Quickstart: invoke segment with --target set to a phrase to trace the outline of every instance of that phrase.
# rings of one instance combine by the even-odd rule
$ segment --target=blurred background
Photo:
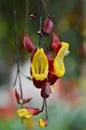
[[[53,19],[54,25],[54,31],[59,37],[60,41],[64,41],[70,43],[70,53],[65,59],[66,73],[64,77],[56,82],[55,86],[55,94],[51,95],[48,103],[49,119],[47,130],[74,130],[86,130],[86,0],[46,0],[47,5],[45,6],[50,14],[55,14],[55,19]],[[16,62],[16,49],[15,44],[14,25],[14,21],[13,10],[14,4],[12,0],[0,0],[0,130],[20,130],[18,129],[25,130],[37,130],[41,129],[37,126],[37,123],[41,117],[45,116],[42,114],[32,119],[28,120],[22,125],[20,120],[16,115],[16,109],[20,106],[17,106],[14,95],[13,81],[14,82],[17,69]],[[17,15],[16,13],[17,25],[17,31],[19,51],[21,71],[26,75],[29,75],[29,69],[30,65],[29,58],[30,55],[26,51],[23,46],[22,40],[26,29],[37,46],[38,42],[38,36],[36,32],[39,30],[39,18],[34,22],[29,20],[29,15],[35,12],[37,6],[38,0],[23,0],[19,1],[16,0],[16,7]],[[21,76],[24,93],[24,97],[32,97],[33,99],[30,104],[40,107],[42,100],[40,96],[40,91],[34,88],[31,82],[26,80],[25,78]],[[47,47],[50,43],[50,36],[47,40]],[[26,9],[28,9],[28,14],[26,13]],[[26,21],[26,16],[28,17],[28,21]],[[46,18],[44,14],[43,20]],[[18,82],[15,86],[18,87]]]

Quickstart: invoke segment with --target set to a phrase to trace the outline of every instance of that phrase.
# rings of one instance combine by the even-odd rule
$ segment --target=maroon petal
[[[49,71],[48,78],[48,82],[51,84],[49,85],[53,85],[57,80],[58,78],[54,73],[50,73]]]
[[[53,22],[48,18],[46,18],[43,29],[43,33],[48,35],[52,32],[53,28]]]
[[[49,63],[49,72],[54,73],[55,73],[53,63],[54,63],[54,59],[53,58],[48,61]]]
[[[40,89],[41,88],[45,87],[45,86],[47,82],[47,78],[42,81],[38,80],[37,82],[37,80],[33,78],[33,83],[35,87]]]
[[[53,33],[52,36],[50,48],[53,50],[55,50],[57,45],[58,43],[59,45],[59,40],[58,36]]]
[[[15,88],[15,96],[18,104],[19,102],[20,97],[17,91],[16,90]]]
[[[25,49],[27,49],[27,51],[31,52],[36,48],[31,39],[29,35],[25,34],[27,35],[24,35],[23,42]]]
[[[40,110],[38,108],[34,108],[30,106],[26,108],[28,109],[28,110],[31,114],[36,115],[40,113]]]
[[[29,99],[23,99],[23,104],[30,102],[32,98],[27,98]]]
[[[53,56],[51,52],[47,51],[46,50],[46,55],[48,59],[49,60],[53,58]]]
[[[56,56],[58,52],[62,46],[61,42],[59,42],[59,45],[58,43],[54,51]]]

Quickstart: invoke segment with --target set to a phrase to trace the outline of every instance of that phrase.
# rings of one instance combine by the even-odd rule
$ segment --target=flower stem
[[[43,97],[43,102],[42,107],[40,111],[40,113],[43,112],[44,108],[44,99]]]
[[[47,122],[48,118],[48,114],[47,107],[47,102],[46,97],[44,101],[45,101],[45,109],[46,115],[45,119]]]
[[[15,37],[14,35],[15,39],[15,43],[16,49],[16,58],[17,66],[17,70],[14,84],[15,85],[18,77],[19,80],[19,84],[21,96],[21,100],[23,97],[22,87],[21,83],[20,70],[19,59],[19,55],[18,42],[17,32],[16,19],[16,11],[15,0],[14,1],[14,29],[15,35],[14,33]],[[23,106],[24,105],[21,105],[21,109]]]

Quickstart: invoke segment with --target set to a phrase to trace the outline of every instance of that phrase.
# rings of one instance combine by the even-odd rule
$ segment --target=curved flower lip
[[[17,113],[20,118],[25,119],[26,119],[30,118],[34,115],[32,114],[25,108],[20,108],[22,109],[17,110]]]
[[[34,79],[36,79],[38,82],[39,80],[42,81],[47,78],[48,72],[48,61],[46,56],[42,48],[38,49],[40,48],[38,48],[33,57],[32,62],[31,71],[33,72],[31,72]]]
[[[44,88],[45,87],[48,80],[47,78],[42,81],[38,80],[37,80],[33,78],[33,83],[35,87],[41,89],[39,88]]]
[[[56,56],[53,64],[55,72],[58,77],[62,77],[65,73],[65,69],[63,61],[65,55],[67,55],[69,53],[68,48],[69,48],[69,44],[65,42],[61,42],[62,44],[62,45]]]

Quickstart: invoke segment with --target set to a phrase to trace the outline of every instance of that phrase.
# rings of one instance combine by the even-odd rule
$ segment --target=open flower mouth
[[[58,77],[62,77],[65,73],[65,69],[63,59],[64,61],[64,56],[65,56],[69,53],[68,48],[69,48],[69,44],[64,42],[62,42],[62,46],[58,53],[57,54],[54,61],[54,68],[55,72]]]
[[[46,55],[45,56],[44,52],[42,48],[40,50],[39,47],[35,54],[32,61],[32,65],[31,69],[32,71],[32,75],[36,80],[40,80],[41,81],[45,79],[46,77],[47,79],[48,69],[48,61]]]

